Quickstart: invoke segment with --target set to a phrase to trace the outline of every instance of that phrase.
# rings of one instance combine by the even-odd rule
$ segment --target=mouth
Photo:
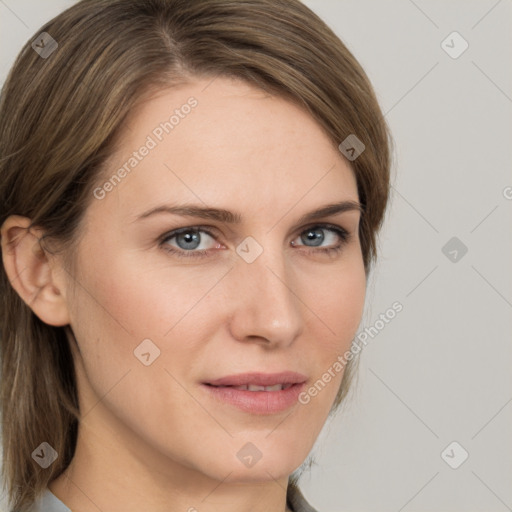
[[[214,387],[231,388],[239,390],[255,392],[256,391],[264,391],[268,392],[281,391],[289,388],[295,384],[278,384],[270,386],[256,385],[251,384],[234,386],[229,385],[223,386],[216,386],[207,383],[205,384]]]
[[[213,380],[209,380],[204,383],[217,387],[224,387],[228,386],[232,387],[243,386],[256,386],[270,388],[278,385],[285,386],[296,384],[303,383],[307,380],[307,376],[297,372],[291,371],[284,371],[277,373],[272,373],[255,372],[239,374],[227,376]],[[262,391],[259,389],[254,389],[254,391]]]
[[[282,412],[296,404],[300,393],[304,388],[308,377],[295,372],[283,372],[275,374],[254,373],[234,375],[202,383],[202,387],[207,391],[209,397],[214,399],[218,403],[228,404],[250,414],[267,415]]]

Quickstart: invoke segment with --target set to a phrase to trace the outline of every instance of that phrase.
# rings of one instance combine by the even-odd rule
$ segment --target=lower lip
[[[300,384],[295,384],[284,390],[278,391],[250,391],[235,389],[232,387],[217,387],[205,384],[201,384],[211,395],[217,399],[235,406],[243,411],[254,414],[267,415],[278,413],[284,411],[297,403],[299,395],[305,386],[305,382]]]

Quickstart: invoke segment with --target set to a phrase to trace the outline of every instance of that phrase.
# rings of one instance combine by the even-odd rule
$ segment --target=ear
[[[68,307],[65,297],[65,280],[61,278],[63,274],[56,259],[42,247],[40,240],[44,232],[39,229],[31,228],[29,218],[11,214],[5,221],[0,229],[3,264],[10,283],[22,299],[43,322],[55,326],[63,326],[70,323]]]

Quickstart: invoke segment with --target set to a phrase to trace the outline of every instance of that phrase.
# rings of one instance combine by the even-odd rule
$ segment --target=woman
[[[376,253],[376,237],[385,211],[389,186],[390,136],[372,88],[360,65],[324,22],[297,0],[82,0],[43,26],[23,48],[3,88],[0,106],[0,216],[2,252],[1,383],[4,476],[13,511],[149,511],[312,511],[297,485],[299,470],[325,423],[346,396],[352,370],[351,343],[361,319],[367,279]]]

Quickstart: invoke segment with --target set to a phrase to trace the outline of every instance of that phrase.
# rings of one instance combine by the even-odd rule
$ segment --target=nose
[[[230,296],[234,298],[232,305],[233,310],[230,319],[230,328],[232,336],[239,341],[260,343],[268,347],[284,347],[290,345],[299,336],[303,329],[304,322],[303,318],[304,306],[296,289],[297,281],[294,277],[293,270],[287,264],[285,256],[281,250],[271,251],[268,247],[254,262],[248,263],[241,259],[236,262],[235,267],[230,274]]]

